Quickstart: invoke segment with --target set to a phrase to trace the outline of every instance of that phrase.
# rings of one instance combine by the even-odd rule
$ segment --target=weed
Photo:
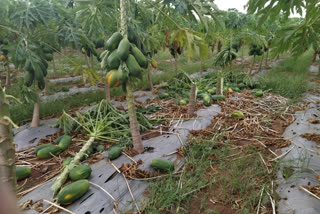
[[[298,58],[294,57],[289,57],[281,62],[278,66],[274,67],[271,72],[267,73],[267,75],[259,81],[263,89],[272,89],[272,91],[286,97],[296,99],[300,97],[304,93],[308,90],[308,69],[311,63],[312,53],[310,50]]]
[[[105,95],[103,91],[93,91],[83,94],[79,94],[71,96],[67,98],[62,99],[58,99],[52,102],[46,103],[40,103],[40,118],[55,115],[61,113],[63,109],[67,111],[72,108],[91,105],[97,103],[103,99]],[[11,105],[10,110],[11,117],[13,121],[19,124],[31,120],[33,111],[33,103],[26,103],[21,105]]]
[[[151,198],[149,202],[143,209],[145,213],[154,213],[152,214],[167,212],[175,210],[175,213],[182,213],[186,212],[186,208],[183,204],[190,199],[194,192],[198,191],[205,185],[209,184],[209,186],[214,182],[213,178],[208,175],[207,173],[209,170],[211,164],[210,155],[215,148],[215,143],[211,141],[206,141],[202,143],[198,143],[200,139],[193,139],[194,142],[190,144],[188,148],[184,150],[187,161],[184,167],[180,176],[171,175],[165,179],[158,179],[152,186]],[[203,203],[204,206],[204,200]]]
[[[212,204],[209,199],[213,198],[231,209],[231,208],[239,213],[255,213],[260,198],[261,190],[264,186],[265,190],[262,199],[267,199],[267,192],[274,196],[272,182],[274,175],[273,173],[269,174],[255,147],[249,147],[244,151],[232,149],[227,141],[219,144],[223,138],[213,136],[209,141],[200,136],[195,138],[189,138],[189,145],[185,150],[186,164],[180,177],[172,175],[165,179],[158,179],[152,186],[152,193],[150,201],[144,208],[144,213],[191,213],[193,209],[197,213],[219,213]],[[199,189],[202,185],[212,183],[205,190]],[[192,201],[196,201],[197,207],[191,207]],[[260,151],[261,154],[266,160],[266,156]],[[277,165],[275,165],[274,172],[276,172]],[[270,204],[264,204],[267,208]]]

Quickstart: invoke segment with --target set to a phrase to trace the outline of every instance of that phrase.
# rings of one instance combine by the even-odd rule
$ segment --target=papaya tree
[[[319,50],[320,38],[319,34],[320,24],[320,13],[319,2],[316,0],[291,0],[289,5],[286,1],[276,0],[270,2],[267,0],[249,0],[246,6],[247,6],[248,13],[257,14],[259,18],[258,22],[261,24],[269,19],[272,21],[281,16],[286,19],[293,13],[297,13],[303,18],[297,22],[292,23],[281,27],[277,32],[275,38],[276,38],[272,45],[272,50],[275,54],[279,54],[284,52],[290,50],[292,51],[293,55],[298,56],[304,53],[307,49],[311,47],[315,50]],[[319,68],[320,70],[320,63]]]
[[[160,48],[164,41],[163,33],[161,28],[163,23],[161,19],[157,18],[159,17],[154,14],[154,8],[148,7],[148,3],[143,1],[138,2],[131,2],[129,11],[131,15],[128,21],[128,37],[129,41],[136,44],[137,46],[148,59],[151,63],[151,69],[147,70],[147,74],[149,85],[150,90],[153,91],[152,75],[151,71],[156,67],[156,63],[153,58]]]
[[[253,56],[252,64],[250,68],[249,74],[251,74],[254,66],[255,65],[256,57],[257,56],[262,56],[264,52],[263,47],[255,44],[251,44],[250,47],[249,52],[249,56]]]
[[[237,52],[240,50],[244,43],[244,39],[242,35],[242,32],[246,32],[248,29],[248,25],[250,22],[250,17],[247,15],[242,13],[235,9],[229,9],[228,11],[224,12],[223,16],[225,21],[226,32],[224,32],[228,34],[223,38],[227,38],[230,39],[231,37],[232,48]],[[243,56],[243,51],[242,54]]]
[[[155,7],[159,11],[159,15],[168,20],[173,24],[169,41],[171,51],[174,56],[180,52],[182,48],[186,50],[189,63],[191,59],[198,51],[200,58],[200,72],[202,72],[202,61],[208,57],[209,51],[208,43],[204,40],[205,36],[204,33],[199,32],[195,31],[199,25],[199,19],[201,24],[201,31],[207,33],[209,29],[208,24],[212,19],[216,25],[223,28],[224,25],[219,17],[219,11],[216,5],[210,1],[202,1],[198,0],[194,1],[190,1],[186,0],[182,1],[168,0],[170,1],[162,1],[163,7],[159,8]],[[189,115],[193,114],[195,107],[196,85],[192,82],[190,93],[190,101],[188,111]],[[184,27],[184,28],[180,26],[181,20],[177,19],[178,15],[183,16],[184,20],[189,20],[188,24],[189,23],[197,23],[189,26],[189,28]],[[176,68],[177,71],[177,65]]]
[[[133,144],[135,150],[140,153],[144,150],[142,143],[142,140],[140,134],[139,127],[136,114],[136,109],[134,101],[133,90],[133,84],[132,79],[136,76],[142,75],[136,72],[141,72],[138,67],[139,65],[134,56],[124,53],[124,55],[128,55],[127,57],[126,65],[128,69],[126,69],[125,65],[122,67],[124,71],[127,72],[129,79],[125,85],[126,89],[126,97],[128,106],[128,110],[130,125]],[[121,42],[121,46],[119,48],[125,46],[126,42],[129,42],[128,37],[128,24],[127,7],[128,3],[127,0],[120,0],[120,5],[121,33],[124,39]],[[144,56],[139,53],[139,49],[136,49],[136,58],[138,55]],[[143,63],[147,63],[146,59],[142,59],[141,65],[143,66]],[[125,56],[121,58],[121,48],[120,51],[120,58],[125,59]],[[124,50],[127,51],[129,50]]]
[[[170,0],[168,1],[161,1],[164,9],[158,9],[160,14],[164,16],[174,24],[174,29],[172,31],[170,38],[171,50],[175,56],[183,47],[187,50],[188,62],[192,58],[195,53],[195,50],[198,49],[200,54],[200,71],[202,71],[202,61],[208,57],[209,51],[208,45],[204,38],[204,33],[207,33],[209,30],[209,24],[212,19],[216,25],[223,28],[224,24],[219,16],[220,12],[216,5],[210,1],[202,1],[198,0],[194,1],[184,0],[182,1]],[[188,24],[189,23],[196,23],[191,25],[189,24],[189,28],[184,28],[180,27],[179,23],[173,17],[178,14],[184,17],[184,19],[188,20]],[[201,26],[201,32],[195,31],[199,23],[200,20]],[[170,11],[173,6],[173,12]]]
[[[217,87],[216,94],[219,95],[223,95],[224,83],[223,70],[228,66],[230,66],[231,68],[232,62],[235,58],[236,60],[237,54],[233,48],[232,49],[231,41],[229,44],[229,47],[224,48],[221,52],[218,53],[214,60],[214,61],[213,65],[219,68],[217,78]]]
[[[96,1],[85,1],[77,2],[77,7],[75,7],[75,19],[80,26],[84,31],[86,35],[89,39],[89,44],[92,40],[94,46],[85,44],[82,45],[81,49],[85,56],[87,63],[88,67],[91,67],[91,72],[91,73],[95,72],[94,67],[93,60],[94,62],[94,55],[100,63],[101,61],[101,52],[99,53],[96,51],[101,48],[104,48],[104,44],[108,36],[111,36],[110,32],[114,32],[117,28],[118,22],[114,17],[118,17],[118,12],[115,7],[119,4],[112,2],[108,2],[101,0]],[[110,101],[110,88],[104,79],[106,99]],[[90,57],[91,61],[91,66],[89,64],[87,57]]]
[[[140,44],[132,40],[128,31],[128,21],[130,14],[127,14],[128,2],[125,0],[120,0],[120,17],[121,23],[120,28],[120,32],[115,32],[108,40],[106,44],[106,50],[101,55],[102,60],[101,65],[107,73],[106,78],[110,87],[116,87],[121,86],[126,93],[126,98],[128,106],[128,110],[133,148],[140,153],[143,151],[143,147],[138,123],[137,119],[133,93],[133,82],[139,78],[141,79],[143,74],[143,69],[147,68],[148,64],[148,61],[146,57],[138,47]]]
[[[9,35],[13,35],[13,39],[10,41],[9,46],[10,47],[8,55],[12,60],[17,68],[24,68],[25,77],[24,77],[26,86],[30,87],[32,86],[37,87],[42,91],[45,87],[45,77],[47,74],[48,62],[53,58],[50,50],[44,48],[42,40],[50,33],[42,34],[43,26],[47,26],[50,19],[55,18],[56,14],[52,6],[49,2],[40,1],[29,1],[10,1],[7,5],[8,9],[7,16],[10,17],[1,27],[7,31]],[[36,93],[37,100],[34,104],[33,118],[31,123],[31,127],[37,127],[39,124],[39,116],[40,114],[39,109],[40,99],[38,93]]]

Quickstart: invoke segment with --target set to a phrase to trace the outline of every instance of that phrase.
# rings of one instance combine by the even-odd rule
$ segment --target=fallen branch
[[[269,161],[275,161],[284,157],[289,153],[291,152],[291,151],[296,145],[293,146],[293,147],[288,150],[288,151],[277,157]]]
[[[306,192],[317,199],[320,200],[320,198],[319,197],[308,190],[301,186],[301,187],[298,188],[301,190],[302,190]]]
[[[268,195],[272,206],[273,214],[276,214],[275,203],[270,194],[267,192]]]
[[[108,192],[103,188],[100,186],[96,184],[89,181],[90,185],[91,183],[92,185],[97,187],[107,194],[110,198],[112,198],[113,201],[116,202],[115,198]]]
[[[49,204],[58,208],[62,210],[71,214],[77,214],[69,210],[58,205],[54,203],[44,199],[43,201],[49,203]]]
[[[319,155],[320,155],[320,152],[307,148],[292,141],[293,144],[299,147],[301,147],[301,148],[316,154]]]
[[[257,214],[259,214],[260,210],[260,206],[263,194],[265,186],[264,185],[261,191],[260,197],[258,205]]]
[[[132,162],[137,163],[136,161],[127,154],[124,152],[121,153],[124,154],[127,158],[131,160]]]
[[[214,181],[212,182],[207,184],[201,187],[191,191],[182,195],[182,197],[184,197],[190,194],[200,190],[210,185],[214,182],[216,181]]]
[[[141,214],[141,213],[137,204],[133,195],[130,187],[128,183],[126,178],[122,172],[121,174],[121,171],[113,164],[111,160],[109,160],[109,162],[115,169],[118,173],[122,175],[125,181],[127,186],[132,199],[135,204],[137,210],[139,214]]]
[[[40,213],[41,214],[43,214],[47,211],[52,207],[54,206],[52,205],[50,205],[50,206]]]
[[[141,213],[137,204],[133,195],[130,187],[126,178],[123,174],[122,172],[121,174],[123,177],[125,181],[127,186],[132,199],[134,203],[139,214],[141,214]]]
[[[272,170],[270,171],[267,165],[260,152],[258,152],[259,155],[261,159],[267,170],[269,174],[273,171]]]

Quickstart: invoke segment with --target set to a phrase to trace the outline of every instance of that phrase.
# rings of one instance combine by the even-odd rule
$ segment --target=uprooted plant
[[[80,151],[76,154],[71,162],[65,167],[63,171],[56,179],[54,183],[51,188],[54,192],[54,196],[66,181],[68,177],[70,170],[77,166],[95,140],[102,141],[117,142],[120,137],[124,135],[130,136],[129,118],[128,113],[122,112],[118,110],[107,100],[103,100],[96,106],[92,108],[86,112],[82,114],[77,112],[77,118],[74,118],[65,112],[62,117],[58,121],[57,126],[61,128],[66,128],[65,132],[69,133],[73,129],[79,130],[83,130],[89,138],[84,144]],[[144,116],[138,112],[137,116],[139,123],[139,127],[142,132],[151,128],[152,128],[150,121]]]

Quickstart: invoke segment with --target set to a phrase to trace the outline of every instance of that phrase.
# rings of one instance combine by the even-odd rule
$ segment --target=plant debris
[[[307,140],[315,142],[317,145],[320,145],[320,134],[310,133],[303,133],[305,134],[301,134],[300,136],[306,138]]]
[[[129,179],[138,178],[149,178],[154,176],[153,173],[152,173],[149,171],[138,169],[138,166],[144,163],[143,162],[140,158],[137,162],[133,162],[129,164],[123,163],[121,167],[120,166],[120,170],[126,178],[131,178]]]
[[[289,106],[286,108],[289,100],[283,97],[270,94],[266,94],[263,98],[257,98],[248,90],[243,90],[242,93],[228,93],[226,101],[217,101],[222,108],[221,113],[212,120],[212,123],[209,128],[197,131],[192,131],[192,134],[207,136],[217,132],[225,132],[225,140],[230,140],[235,146],[247,146],[255,144],[273,149],[285,147],[290,145],[290,141],[283,138],[282,133],[287,126],[295,120],[294,116],[290,112]],[[245,116],[243,120],[232,119],[230,116],[234,110],[243,112]]]
[[[312,124],[320,124],[320,120],[318,119],[314,119],[310,118],[309,120],[308,118],[308,122]]]
[[[320,186],[314,186],[304,185],[306,186],[302,186],[312,193],[319,197],[320,197]]]

